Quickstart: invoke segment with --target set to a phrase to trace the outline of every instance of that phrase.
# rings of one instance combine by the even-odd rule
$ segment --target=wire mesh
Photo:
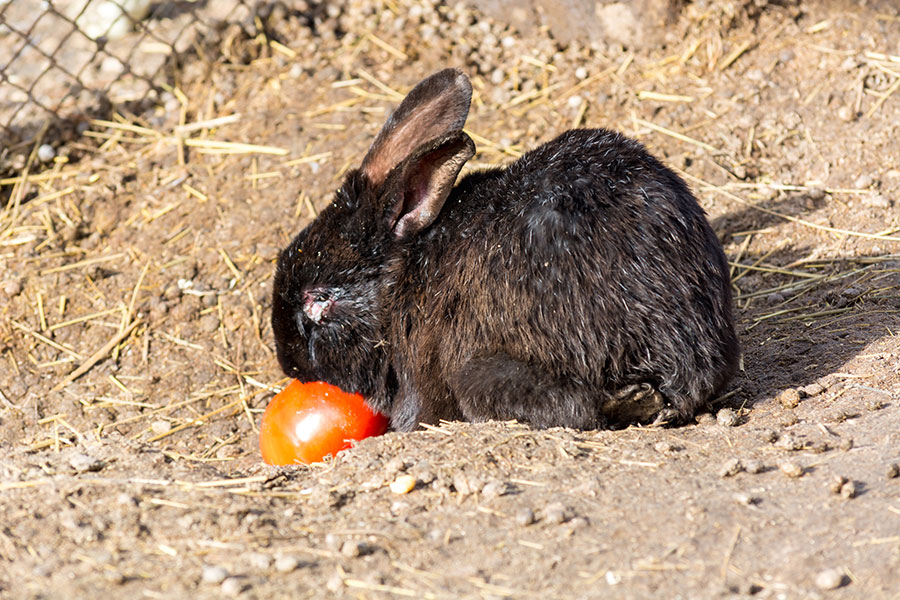
[[[162,82],[167,61],[190,48],[200,33],[226,23],[243,21],[254,13],[245,0],[181,0],[177,1],[129,0],[0,0],[0,145],[24,139],[49,120],[66,118],[95,111],[101,106],[140,99]]]

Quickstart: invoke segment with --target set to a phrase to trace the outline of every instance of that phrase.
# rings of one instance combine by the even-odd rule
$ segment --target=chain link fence
[[[223,24],[246,21],[256,13],[247,0],[0,0],[0,158],[15,144],[28,141],[47,123],[83,114],[96,113],[101,107],[140,99],[164,81],[165,67],[171,59],[190,49],[202,34]]]

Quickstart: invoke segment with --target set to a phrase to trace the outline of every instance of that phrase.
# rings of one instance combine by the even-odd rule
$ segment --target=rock
[[[897,463],[890,463],[886,470],[886,477],[890,479],[900,477],[900,465]]]
[[[800,402],[800,395],[797,389],[791,388],[787,388],[778,394],[777,398],[776,398],[783,407],[790,409],[796,408]]]
[[[10,298],[17,296],[22,292],[23,287],[21,282],[17,278],[12,280],[7,280],[2,283],[2,287],[0,287],[4,295]]]
[[[364,555],[367,549],[366,544],[363,542],[355,540],[347,540],[342,544],[340,552],[344,557],[351,558],[355,558]]]
[[[266,570],[272,565],[272,558],[267,554],[259,552],[252,552],[245,557],[252,568],[258,570]]]
[[[874,181],[870,175],[866,174],[862,174],[856,179],[853,186],[859,189],[864,189],[868,188],[873,185]]]
[[[739,458],[731,458],[722,465],[719,470],[719,476],[723,478],[731,477],[745,470]]]
[[[204,583],[219,584],[223,582],[228,576],[228,572],[224,567],[216,565],[203,565],[201,569],[201,579]]]
[[[547,505],[543,510],[543,520],[550,524],[560,524],[567,521],[572,517],[570,512],[561,502],[555,502]]]
[[[881,194],[874,193],[865,195],[861,198],[861,202],[868,207],[882,209],[886,209],[891,207],[891,202],[887,197]]]
[[[778,437],[778,438],[774,445],[778,448],[791,451],[797,451],[803,448],[803,443],[788,432]]]
[[[515,521],[518,525],[523,526],[527,526],[533,524],[535,521],[535,517],[534,512],[529,508],[525,507],[516,511],[515,516]]]
[[[758,499],[744,492],[737,492],[732,497],[735,502],[742,505],[749,506],[757,503]]]
[[[749,459],[751,460],[742,461],[743,463],[745,472],[752,474],[757,474],[763,472],[764,466],[762,462],[758,460],[754,459]]]
[[[797,478],[802,477],[805,472],[804,468],[796,463],[790,461],[786,461],[779,464],[779,468],[787,477],[792,478]]]
[[[831,479],[829,483],[829,488],[831,492],[836,494],[840,493],[843,486],[847,481],[847,479],[840,475],[834,475]]]
[[[69,464],[75,471],[79,473],[100,471],[105,466],[104,462],[92,456],[82,453],[75,453],[69,460]]]
[[[817,382],[814,382],[805,386],[800,390],[808,397],[813,397],[818,395],[822,393],[825,389],[823,385]]]
[[[716,420],[719,425],[725,427],[734,427],[738,422],[738,416],[737,412],[730,408],[721,408],[716,415]]]
[[[220,588],[223,595],[230,597],[235,597],[241,594],[246,587],[244,581],[237,577],[227,577],[222,583]]]
[[[37,158],[42,162],[46,163],[52,161],[56,156],[56,149],[52,146],[48,144],[43,144],[39,146],[37,153]]]
[[[481,491],[482,494],[485,498],[490,499],[505,495],[510,492],[510,487],[507,482],[499,480],[491,480],[485,484]]]
[[[663,454],[672,453],[675,449],[674,445],[669,441],[659,441],[654,446],[655,451]]]
[[[151,430],[155,435],[159,435],[167,433],[173,428],[170,422],[162,420],[156,420],[151,423]]]
[[[856,497],[858,493],[857,487],[854,481],[847,481],[841,486],[840,491],[840,495],[846,499],[851,499]]]
[[[842,572],[836,569],[827,569],[818,573],[815,578],[815,584],[819,589],[826,590],[833,590],[841,587],[844,583],[845,577]]]
[[[301,562],[295,555],[282,555],[277,557],[274,563],[275,570],[280,573],[288,573],[297,569]]]

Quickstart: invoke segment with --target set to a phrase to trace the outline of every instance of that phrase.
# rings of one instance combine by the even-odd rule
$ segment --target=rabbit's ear
[[[388,173],[424,144],[432,140],[462,129],[466,121],[472,94],[472,87],[466,75],[458,69],[445,69],[428,77],[413,88],[385,124],[363,160],[361,170],[375,187],[383,183]]]
[[[448,196],[462,167],[475,154],[475,144],[463,131],[456,131],[422,145],[388,175],[381,195],[389,204],[385,207],[388,221],[396,237],[402,238],[416,233],[429,225],[435,220]]]

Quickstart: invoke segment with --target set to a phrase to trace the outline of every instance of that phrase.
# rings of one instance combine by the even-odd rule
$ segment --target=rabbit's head
[[[376,404],[386,402],[384,384],[389,350],[383,336],[392,307],[383,305],[389,300],[393,275],[386,265],[394,251],[435,221],[463,165],[474,153],[474,144],[462,130],[471,100],[471,85],[463,72],[448,68],[424,80],[413,89],[387,121],[358,169],[349,172],[331,204],[291,242],[279,257],[274,283],[272,323],[279,362],[287,375],[304,381],[323,380],[349,391],[360,392]]]

